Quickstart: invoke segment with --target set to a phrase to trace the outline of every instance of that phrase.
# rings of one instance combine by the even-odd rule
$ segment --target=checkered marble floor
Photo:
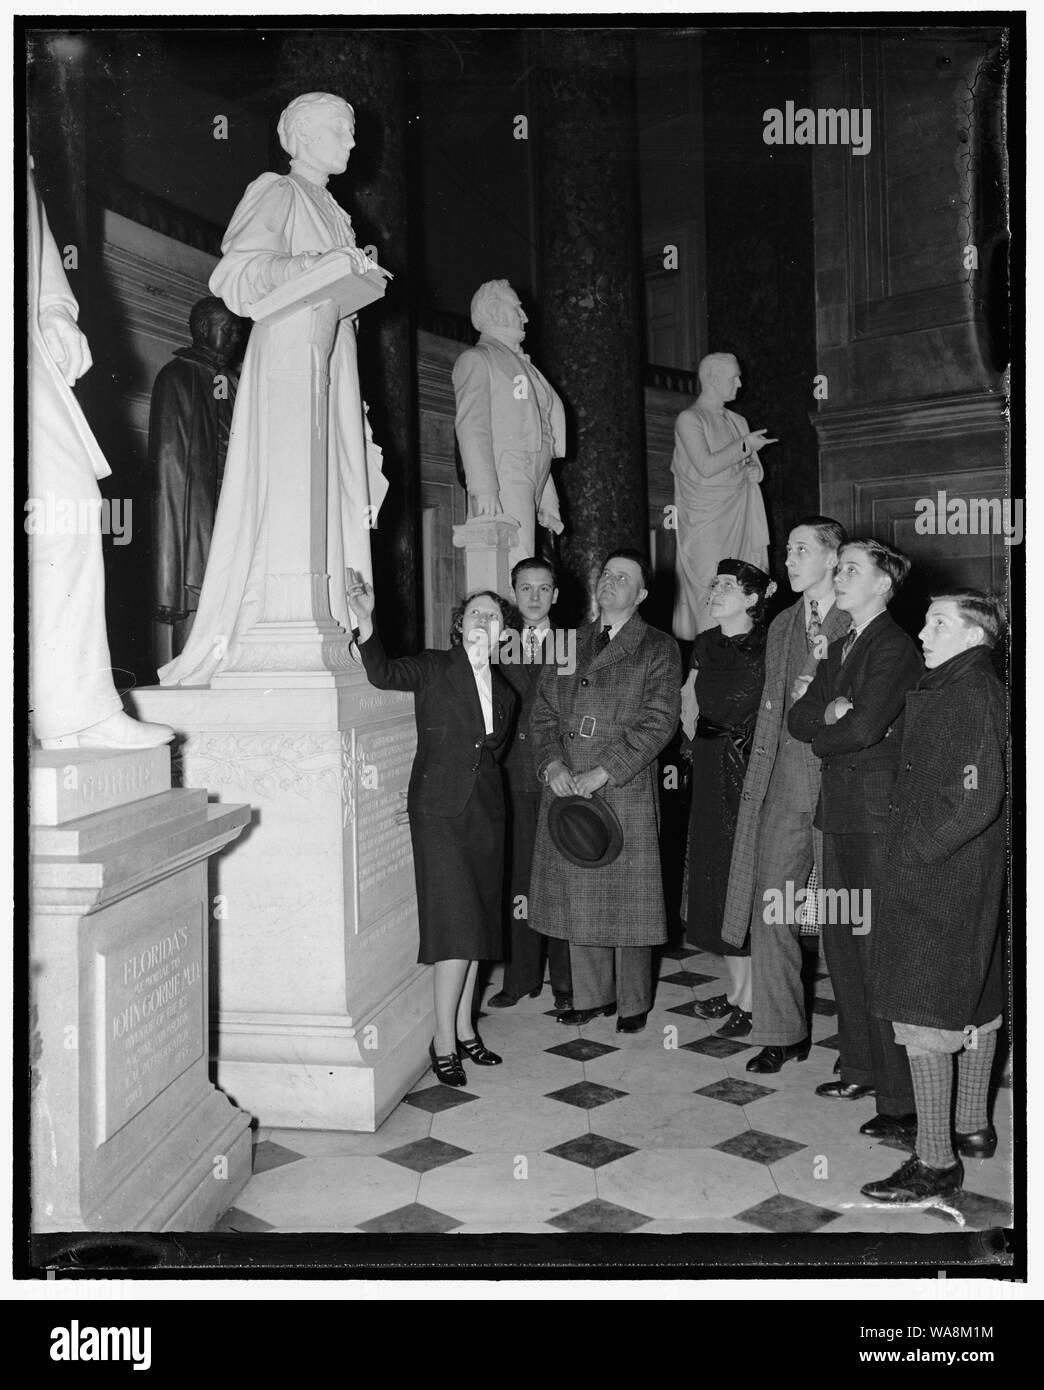
[[[862,1183],[890,1174],[902,1162],[902,1145],[859,1136],[858,1127],[874,1113],[874,1101],[838,1102],[814,1097],[814,1086],[830,1079],[837,1054],[836,1009],[825,972],[817,978],[812,1054],[772,1075],[754,1077],[744,1069],[755,1048],[713,1035],[720,1021],[705,1022],[692,1014],[693,1000],[721,992],[724,969],[718,958],[683,947],[664,956],[653,1010],[643,1034],[617,1034],[613,1017],[567,1029],[554,1018],[550,989],[507,1010],[490,1010],[479,1020],[483,1040],[506,1059],[501,1067],[479,1068],[464,1061],[469,1083],[462,1090],[443,1086],[428,1072],[375,1134],[262,1129],[255,1134],[253,1176],[217,1229],[224,1232],[520,1233],[842,1232],[939,1233],[946,1229],[974,1230],[1011,1224],[1011,1090],[999,1090],[993,1113],[1001,1144],[990,1162],[967,1161],[964,1191],[938,1205],[916,1210],[875,1207],[859,1194]],[[499,988],[499,969],[486,990],[486,998]]]

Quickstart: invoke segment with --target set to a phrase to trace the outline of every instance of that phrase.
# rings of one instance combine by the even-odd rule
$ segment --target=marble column
[[[421,645],[419,539],[420,485],[418,461],[414,306],[408,233],[407,106],[404,61],[393,33],[349,33],[341,29],[287,35],[278,62],[278,87],[273,110],[307,91],[331,91],[351,102],[356,114],[356,143],[347,174],[331,179],[330,191],[350,214],[359,246],[375,245],[379,262],[395,275],[384,301],[360,325],[358,370],[374,436],[382,450],[389,491],[381,507],[372,547],[378,622],[393,655],[414,651]]]
[[[644,339],[640,253],[634,47],[631,36],[601,31],[548,29],[534,43],[536,109],[528,130],[537,143],[540,213],[540,363],[570,410],[569,462],[559,471],[567,531],[561,550],[568,590],[578,609],[590,598],[593,580],[607,551],[620,545],[648,549],[643,387]]]

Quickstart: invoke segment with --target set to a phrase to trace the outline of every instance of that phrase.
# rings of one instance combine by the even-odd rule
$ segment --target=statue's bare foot
[[[83,730],[55,738],[40,740],[43,749],[82,748],[136,749],[158,746],[171,741],[175,736],[174,730],[166,725],[135,720],[122,711],[117,711],[98,723]]]

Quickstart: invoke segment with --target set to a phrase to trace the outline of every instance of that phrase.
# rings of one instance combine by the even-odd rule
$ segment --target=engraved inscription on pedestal
[[[393,727],[363,730],[356,732],[356,801],[358,917],[355,930],[363,931],[392,907],[414,891],[412,851],[406,808],[406,793],[416,747],[416,729],[412,721]]]
[[[97,1095],[97,1144],[105,1142],[201,1056],[204,1048],[203,966],[202,953],[203,925],[198,907],[156,925],[147,935],[137,934],[135,942],[111,945],[95,955],[97,989],[97,1026],[101,1030]]]

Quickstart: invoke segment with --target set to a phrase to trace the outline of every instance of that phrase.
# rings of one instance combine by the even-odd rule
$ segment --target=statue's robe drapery
[[[746,420],[734,412],[708,404],[703,396],[678,416],[675,427],[675,444],[671,467],[675,480],[675,504],[677,509],[676,594],[673,629],[676,637],[687,641],[714,624],[707,611],[710,587],[721,559],[734,558],[768,570],[768,529],[765,508],[759,485],[764,473],[759,462],[752,471],[745,467],[741,439],[750,432]],[[724,450],[731,451],[714,461],[710,457]],[[727,467],[712,474],[724,458]]]
[[[271,359],[271,330],[258,322],[251,331],[237,394],[225,472],[197,616],[184,652],[159,672],[163,685],[203,685],[224,667],[234,664],[238,641],[261,617],[267,554],[267,528],[280,522],[267,511],[267,478],[260,473],[256,443],[267,431],[269,401],[265,385]],[[250,307],[290,278],[295,256],[356,245],[350,219],[327,191],[295,173],[283,176],[267,172],[248,187],[226,231],[221,258],[210,279],[210,289],[235,313],[248,317]],[[354,626],[346,603],[344,570],[350,565],[371,579],[370,533],[388,486],[382,471],[382,453],[372,439],[359,386],[354,319],[340,321],[329,360],[328,419],[327,566],[331,614],[349,634]],[[286,459],[279,465],[293,468],[296,460]]]
[[[26,516],[30,539],[31,700],[34,732],[39,739],[56,738],[86,729],[123,709],[113,681],[105,621],[104,572],[100,526],[101,496],[96,479],[110,476],[110,469],[74,395],[45,344],[39,316],[49,308],[63,308],[75,322],[79,309],[63,270],[61,258],[30,173],[28,202],[29,420],[29,463],[31,510]]]

